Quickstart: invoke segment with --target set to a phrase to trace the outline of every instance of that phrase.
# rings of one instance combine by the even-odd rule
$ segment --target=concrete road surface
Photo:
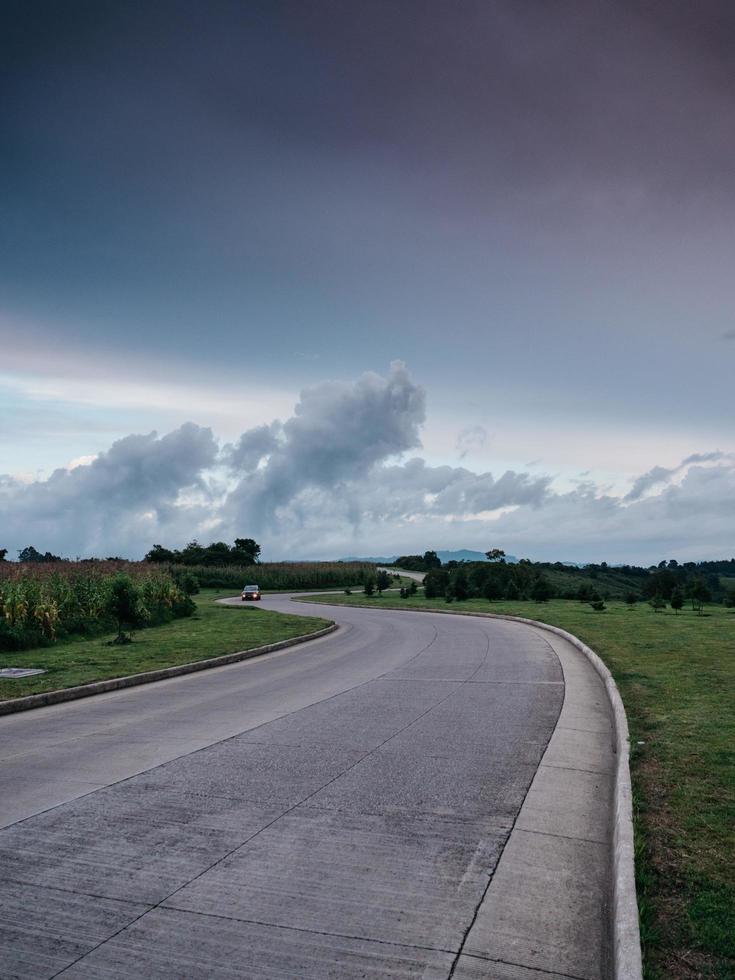
[[[0,978],[175,978],[183,980],[206,978],[495,978],[499,980],[599,979],[604,976],[609,792],[609,720],[604,697],[586,665],[531,628],[483,618],[291,604],[287,596],[266,597],[262,607],[334,617],[341,630],[306,645],[214,670],[0,718]],[[574,697],[565,699],[565,673],[574,680]],[[563,703],[571,723],[557,726]],[[259,615],[249,607],[233,615]]]

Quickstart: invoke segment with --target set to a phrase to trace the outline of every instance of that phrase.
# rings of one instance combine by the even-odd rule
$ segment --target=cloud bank
[[[368,373],[351,382],[326,382],[303,391],[291,417],[246,430],[235,443],[222,445],[209,429],[188,423],[160,438],[156,433],[126,436],[95,457],[79,459],[45,479],[28,483],[10,475],[0,477],[0,545],[13,551],[30,544],[68,556],[119,554],[139,558],[155,541],[176,547],[193,538],[233,540],[235,536],[257,536],[268,558],[335,557],[348,553],[404,552],[432,547],[467,547],[482,551],[493,545],[537,558],[650,562],[664,557],[701,558],[735,553],[735,455],[716,451],[689,454],[677,467],[654,466],[634,480],[627,495],[614,496],[589,481],[566,493],[555,487],[552,476],[526,472],[477,472],[464,466],[431,466],[418,454],[427,396],[401,362],[394,362],[386,376]],[[467,430],[457,434],[457,448],[468,449],[480,434]]]

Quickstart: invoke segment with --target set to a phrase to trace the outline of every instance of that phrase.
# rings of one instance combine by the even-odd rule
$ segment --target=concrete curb
[[[611,673],[599,656],[578,638],[565,630],[535,620],[498,614],[480,614],[486,617],[522,623],[540,628],[561,637],[582,653],[591,664],[602,680],[613,712],[616,760],[612,836],[612,900],[613,918],[611,932],[613,971],[615,980],[642,980],[642,957],[635,881],[632,794],[629,760],[629,731],[623,702]]]
[[[503,614],[420,609],[405,610],[481,617],[520,623],[542,629],[557,635],[579,650],[591,664],[603,682],[613,715],[616,760],[611,849],[612,885],[612,901],[611,946],[614,980],[642,980],[642,958],[635,879],[632,793],[629,763],[629,731],[623,702],[611,673],[600,657],[577,637],[560,628],[535,620]]]
[[[91,683],[71,688],[51,691],[12,700],[0,701],[0,716],[51,705],[116,690],[155,682],[211,668],[227,665],[283,649],[328,635],[338,629],[337,624],[333,623],[327,627],[311,633],[255,648],[204,660]]]

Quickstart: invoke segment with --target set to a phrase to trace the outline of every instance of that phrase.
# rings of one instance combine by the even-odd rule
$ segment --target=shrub
[[[604,611],[606,608],[605,602],[601,599],[597,599],[590,602],[592,609],[599,612]]]

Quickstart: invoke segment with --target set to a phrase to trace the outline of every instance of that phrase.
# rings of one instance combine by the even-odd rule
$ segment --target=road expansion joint
[[[570,766],[566,766],[550,764],[544,764],[543,762],[539,765],[538,769],[554,770],[585,773],[586,774],[600,776],[612,776],[613,774],[612,770],[608,769],[590,769]]]
[[[521,969],[527,972],[537,973],[541,979],[545,976],[565,980],[596,980],[593,977],[576,974],[572,974],[556,971],[549,971],[539,967],[535,967],[501,958],[494,958],[471,952],[465,952],[460,956],[482,961]]]
[[[161,906],[161,912],[173,911],[182,914],[259,926],[292,932],[335,938],[353,940],[402,949],[407,949],[452,954],[456,951],[452,948],[395,942],[370,936],[320,930],[294,926],[269,921],[181,908],[175,905],[169,904]]]

